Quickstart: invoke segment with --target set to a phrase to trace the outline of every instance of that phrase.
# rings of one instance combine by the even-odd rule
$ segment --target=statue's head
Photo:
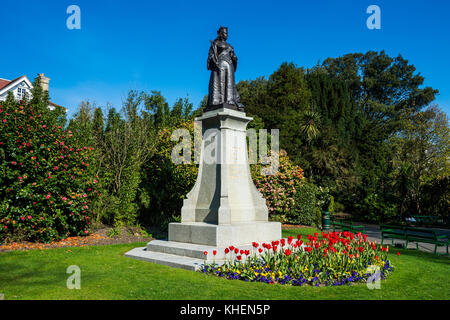
[[[223,40],[226,41],[228,37],[228,28],[226,27],[220,26],[219,30],[217,31],[218,37],[218,38]]]

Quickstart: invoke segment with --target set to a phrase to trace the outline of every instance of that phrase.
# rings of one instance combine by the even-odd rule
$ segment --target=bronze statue
[[[226,42],[228,35],[228,28],[221,26],[217,32],[218,36],[214,41],[211,41],[211,45],[208,56],[207,63],[207,69],[211,71],[209,86],[208,105],[205,111],[221,108],[229,108],[241,111],[244,111],[244,106],[240,102],[240,97],[237,91],[236,87],[234,74],[237,67],[237,59],[233,47]]]

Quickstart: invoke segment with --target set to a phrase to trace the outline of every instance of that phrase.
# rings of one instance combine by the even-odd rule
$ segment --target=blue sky
[[[411,62],[425,78],[425,85],[438,89],[440,94],[435,101],[450,115],[450,44],[448,16],[450,12],[450,2],[445,0],[411,1],[350,0],[292,1],[276,0],[178,1],[130,0],[126,1],[108,0],[97,1],[93,0],[49,1],[21,0],[23,1],[1,1],[0,24],[2,47],[0,54],[0,78],[12,79],[25,74],[32,80],[39,72],[51,77],[50,90],[52,101],[67,107],[71,117],[81,100],[88,99],[104,107],[108,101],[118,108],[130,89],[145,90],[160,90],[171,104],[179,97],[188,96],[196,107],[207,92],[209,73],[206,69],[206,59],[210,39],[214,39],[219,25],[229,26],[229,41],[234,47],[239,60],[236,78],[240,80],[270,75],[284,61],[294,62],[299,66],[310,67],[329,57],[336,57],[347,53],[385,50],[391,57],[400,54]],[[74,4],[81,8],[81,30],[70,30],[66,27],[67,7]],[[381,8],[381,30],[370,30],[366,27],[367,7],[374,4]]]

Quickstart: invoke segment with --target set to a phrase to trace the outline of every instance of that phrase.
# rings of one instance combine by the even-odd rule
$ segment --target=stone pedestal
[[[181,223],[169,223],[169,241],[163,242],[154,240],[148,244],[146,248],[137,248],[129,252],[127,256],[145,260],[195,270],[201,262],[195,257],[186,253],[210,251],[216,248],[218,252],[231,245],[240,247],[251,246],[252,242],[268,242],[281,239],[281,223],[268,221],[268,209],[262,195],[257,189],[252,180],[249,166],[246,136],[246,126],[253,119],[246,116],[244,112],[227,108],[223,108],[205,112],[202,116],[195,120],[202,122],[202,141],[198,177],[193,189],[188,193],[181,211]]]
[[[181,213],[181,223],[169,223],[169,241],[174,241],[215,246],[238,245],[249,244],[254,241],[267,241],[281,239],[281,225],[277,222],[268,222],[268,209],[262,195],[257,189],[252,180],[248,160],[246,136],[246,126],[253,118],[246,117],[245,113],[227,108],[223,108],[203,113],[205,114],[195,120],[202,122],[202,143],[198,177],[193,189],[188,193],[183,205]]]

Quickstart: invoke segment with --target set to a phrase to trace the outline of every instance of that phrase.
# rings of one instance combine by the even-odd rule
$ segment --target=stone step
[[[128,257],[153,263],[155,263],[172,267],[193,271],[199,270],[204,262],[204,260],[190,257],[171,254],[159,252],[152,251],[148,251],[145,247],[138,247],[140,248],[135,248],[124,254]],[[216,260],[217,265],[222,265],[223,261]]]
[[[147,251],[152,252],[156,252],[189,257],[198,259],[205,260],[204,251],[208,252],[206,259],[208,262],[212,262],[214,260],[223,260],[227,257],[224,252],[225,248],[203,245],[185,243],[173,241],[153,240],[147,244]],[[252,246],[251,245],[247,246],[240,246],[238,250],[248,250],[252,253]],[[213,253],[214,249],[216,251],[216,255],[214,257]]]

